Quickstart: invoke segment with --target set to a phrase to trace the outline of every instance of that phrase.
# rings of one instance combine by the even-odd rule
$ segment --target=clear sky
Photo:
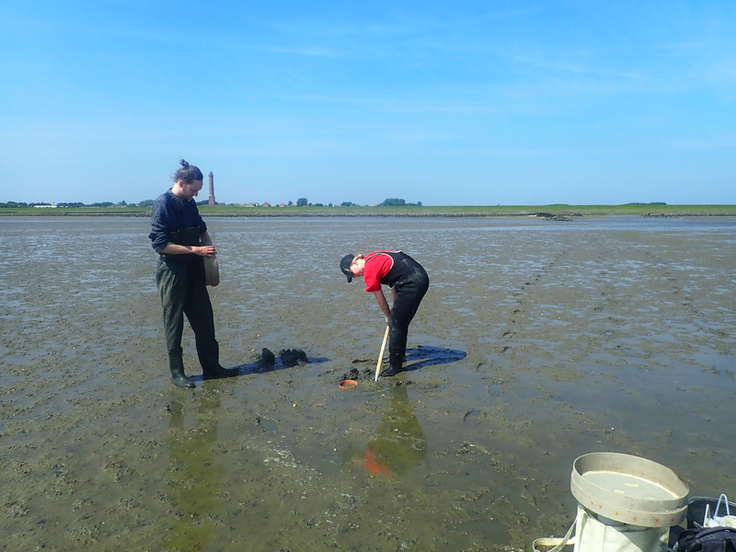
[[[332,1],[8,0],[0,11],[0,201],[51,202],[136,202],[154,198],[167,189],[181,157],[215,175],[216,199],[221,202],[289,202],[305,197],[311,202],[374,204],[393,197],[430,205],[470,205],[613,204],[662,201],[671,204],[736,203],[736,1],[464,1]]]

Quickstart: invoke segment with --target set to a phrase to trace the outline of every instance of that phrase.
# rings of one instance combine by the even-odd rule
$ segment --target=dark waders
[[[170,369],[173,383],[180,387],[193,388],[194,384],[184,374],[181,342],[183,332],[185,314],[195,334],[196,349],[205,379],[238,375],[236,370],[226,370],[219,365],[219,345],[215,338],[214,316],[209,296],[206,288],[203,259],[195,255],[162,255],[159,261],[156,274],[156,280],[162,304],[164,329]],[[185,245],[192,245],[194,237],[188,236],[180,241]],[[197,231],[195,246],[199,244],[198,229],[191,229]]]
[[[163,309],[163,319],[166,343],[172,377],[175,384],[182,387],[195,387],[184,374],[181,343],[185,314],[194,332],[198,357],[204,371],[211,367],[219,366],[219,346],[215,338],[214,321],[211,303],[205,285],[204,265],[201,258],[188,255],[186,261],[159,261],[156,278]]]
[[[381,373],[382,376],[391,376],[402,371],[405,356],[409,325],[416,313],[421,302],[429,287],[429,278],[423,267],[406,254],[395,259],[395,263],[403,263],[402,270],[409,274],[408,278],[403,278],[395,285],[396,293],[396,298],[391,310],[388,322],[390,330],[389,347],[389,354],[390,364],[389,369]]]

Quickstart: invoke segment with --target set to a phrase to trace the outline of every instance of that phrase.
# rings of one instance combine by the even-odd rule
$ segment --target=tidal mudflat
[[[207,219],[219,253],[221,284],[211,290],[223,366],[240,368],[240,377],[198,383],[194,391],[175,388],[167,376],[160,308],[154,282],[155,256],[149,244],[146,218],[0,218],[5,245],[0,261],[0,494],[0,550],[199,551],[268,551],[527,550],[536,536],[561,536],[574,518],[576,503],[568,488],[573,460],[587,452],[612,451],[640,455],[675,469],[695,495],[736,494],[732,422],[736,387],[736,219],[728,217],[661,218],[608,217],[557,223],[535,219]],[[372,377],[385,324],[372,296],[357,282],[347,285],[337,267],[342,254],[401,248],[424,264],[432,285],[410,329],[407,373],[373,382]],[[304,349],[311,362],[267,369],[255,362],[262,350]],[[189,328],[184,337],[186,372],[200,375]],[[354,390],[337,387],[347,373],[359,378]]]

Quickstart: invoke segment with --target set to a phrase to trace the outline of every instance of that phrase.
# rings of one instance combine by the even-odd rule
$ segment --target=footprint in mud
[[[264,432],[272,432],[274,433],[278,431],[278,426],[274,420],[260,416],[257,416],[256,419],[257,424],[261,427]]]
[[[481,413],[479,410],[471,409],[464,414],[462,422],[464,424],[473,424],[477,425],[480,423]]]

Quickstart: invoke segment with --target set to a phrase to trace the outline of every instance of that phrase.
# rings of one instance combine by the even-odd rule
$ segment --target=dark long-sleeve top
[[[207,231],[207,226],[199,214],[196,202],[192,199],[182,202],[169,190],[154,200],[151,214],[152,230],[148,237],[152,240],[152,247],[159,255],[170,241],[170,233],[190,227],[198,227],[201,234]]]

